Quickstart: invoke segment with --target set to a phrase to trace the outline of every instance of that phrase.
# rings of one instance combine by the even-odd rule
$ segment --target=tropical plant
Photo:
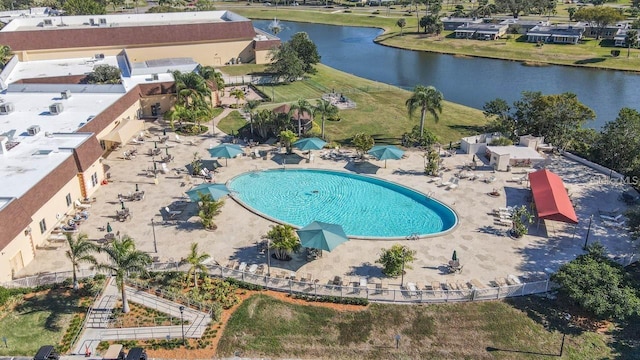
[[[271,130],[273,125],[273,121],[277,115],[270,110],[263,109],[256,112],[253,118],[252,122],[257,133],[259,137],[263,139],[267,139]]]
[[[396,25],[397,26],[401,29],[401,34],[399,35],[403,36],[403,29],[406,25],[406,20],[403,18],[397,20]]]
[[[202,76],[194,72],[189,72],[183,73],[179,71],[174,71],[173,73],[177,97],[177,103],[189,108],[193,108],[207,102],[207,96],[210,100],[211,90]]]
[[[204,228],[210,230],[215,230],[217,227],[214,222],[214,217],[220,213],[221,209],[224,204],[224,200],[215,200],[208,194],[200,197],[200,204],[199,211],[198,215]]]
[[[198,253],[198,243],[193,242],[191,246],[189,255],[185,258],[184,262],[190,265],[190,267],[187,273],[187,279],[193,275],[194,284],[194,288],[198,289],[198,273],[201,272],[206,273],[207,269],[205,265],[206,260],[211,258],[209,254],[205,253]]]
[[[428,175],[435,176],[438,174],[440,162],[440,156],[438,152],[432,148],[429,148],[425,154],[425,173]]]
[[[239,100],[244,99],[245,97],[244,90],[243,92],[240,88],[236,88],[232,90],[231,89],[230,96],[234,97],[236,101],[235,108],[239,108]]]
[[[314,116],[320,113],[321,117],[321,138],[324,139],[325,137],[325,119],[337,116],[338,112],[338,108],[329,101],[323,99],[319,99],[313,108],[313,112]]]
[[[403,268],[411,269],[412,268],[409,264],[415,260],[416,251],[397,243],[388,249],[382,249],[379,259],[375,262],[383,265],[383,273],[388,276],[396,277],[402,274]]]
[[[373,138],[369,135],[364,133],[358,133],[354,135],[354,136],[351,142],[356,149],[359,158],[361,158],[374,146],[375,142]]]
[[[302,132],[301,118],[305,112],[310,115],[312,114],[313,108],[311,104],[305,99],[300,98],[297,102],[292,104],[289,111],[289,116],[293,116],[293,114],[296,114],[298,125],[298,137],[301,137]]]
[[[97,261],[93,254],[98,251],[98,247],[94,244],[88,241],[88,235],[84,233],[79,233],[75,239],[73,237],[71,233],[66,233],[65,236],[70,249],[66,251],[66,256],[72,262],[73,282],[73,290],[79,290],[79,284],[77,278],[77,271],[80,264],[85,263],[93,265],[97,265]]]
[[[437,136],[429,129],[424,129],[422,133],[421,133],[418,125],[413,127],[411,132],[404,133],[402,136],[402,145],[408,147],[420,146],[421,147],[428,147],[436,143],[438,140]]]
[[[513,225],[511,231],[512,236],[516,238],[520,238],[524,235],[528,233],[528,226],[532,223],[533,219],[533,215],[529,211],[526,206],[523,205],[514,209],[513,210],[511,219]]]
[[[284,260],[288,260],[291,253],[299,250],[301,246],[300,241],[295,232],[293,227],[289,225],[277,225],[272,227],[264,237],[266,239],[270,241],[270,249],[274,250],[274,255],[277,259]]]
[[[433,117],[436,124],[439,120],[439,113],[442,113],[443,94],[434,87],[430,86],[426,87],[418,84],[414,89],[412,96],[405,102],[410,118],[419,107],[421,111],[420,130],[420,134],[424,134],[424,123],[427,112],[429,112]]]
[[[280,133],[280,140],[282,144],[286,147],[286,153],[291,155],[292,151],[292,144],[297,140],[297,136],[290,130],[285,130],[281,132]]]
[[[192,169],[192,175],[199,175],[201,170],[202,170],[202,158],[197,151],[193,153],[193,158],[190,164]]]
[[[249,100],[244,104],[243,108],[245,112],[249,114],[250,120],[250,132],[253,136],[254,130],[253,122],[254,114],[254,110],[256,110],[261,103],[259,100],[252,99],[254,100]]]
[[[147,275],[147,266],[151,264],[151,258],[145,253],[136,249],[135,243],[133,239],[127,235],[123,235],[122,239],[116,239],[111,243],[99,250],[100,253],[106,254],[107,258],[107,263],[97,263],[97,268],[115,276],[116,284],[121,293],[122,307],[122,313],[128,313],[130,309],[127,300],[125,288],[125,280],[133,274]]]
[[[217,71],[211,66],[202,66],[199,71],[201,75],[205,80],[210,81],[215,81],[217,89],[220,93],[221,96],[224,96],[225,84],[223,76],[221,72]]]

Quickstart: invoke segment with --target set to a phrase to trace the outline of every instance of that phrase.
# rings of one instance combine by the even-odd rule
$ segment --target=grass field
[[[460,55],[473,56],[537,63],[543,63],[634,71],[640,71],[640,49],[632,49],[628,59],[626,49],[609,46],[601,46],[600,42],[593,39],[585,39],[584,43],[577,45],[561,45],[547,44],[539,48],[534,44],[518,40],[518,34],[508,39],[489,41],[467,40],[451,38],[449,32],[445,32],[439,37],[432,37],[417,33],[417,20],[414,12],[413,16],[405,16],[406,12],[400,11],[398,5],[387,17],[385,7],[356,8],[350,13],[336,12],[338,9],[301,9],[281,8],[276,11],[270,7],[260,7],[255,6],[232,8],[237,13],[255,19],[272,19],[276,17],[281,20],[308,22],[338,25],[377,27],[386,31],[377,39],[381,44],[408,49]],[[566,13],[566,5],[558,6],[558,14],[551,19],[552,22],[569,22]],[[405,18],[407,24],[404,30],[404,36],[400,36],[400,29],[396,25],[398,18]],[[612,57],[609,52],[615,49],[621,50],[620,57]],[[547,17],[535,16],[530,19],[546,20]],[[376,10],[381,14],[373,14]]]
[[[398,143],[402,134],[411,130],[413,126],[419,124],[419,112],[410,120],[404,103],[410,96],[411,92],[395,87],[361,78],[321,65],[317,65],[318,72],[304,80],[285,85],[267,86],[260,86],[259,89],[269,96],[274,95],[276,103],[293,102],[301,98],[308,99],[312,105],[325,93],[333,91],[343,94],[356,102],[358,108],[340,111],[341,122],[326,121],[325,125],[328,139],[342,143],[349,142],[353,135],[359,132],[363,132],[373,136],[378,143]],[[440,120],[437,124],[429,117],[425,120],[426,126],[434,132],[442,143],[457,141],[463,136],[481,131],[486,121],[481,111],[449,102],[445,102]],[[236,126],[242,125],[235,117],[222,120],[219,126],[221,130],[238,132]],[[237,71],[241,66],[234,66],[233,70]],[[273,107],[267,104],[263,107]]]
[[[346,359],[535,359],[558,358],[562,339],[562,331],[566,334],[563,359],[589,359],[636,358],[637,354],[618,354],[608,345],[609,337],[598,333],[583,331],[574,327],[556,327],[545,318],[546,314],[534,313],[527,303],[531,301],[539,301],[540,310],[554,308],[543,302],[549,301],[538,297],[518,299],[512,302],[488,302],[430,305],[401,305],[373,304],[363,311],[355,312],[340,312],[326,308],[289,304],[264,295],[255,295],[244,302],[231,317],[219,345],[218,356],[231,356],[235,353],[243,357],[268,357]],[[401,337],[399,349],[395,348],[394,337],[398,333]]]
[[[3,314],[0,320],[0,337],[6,337],[8,347],[4,348],[4,344],[0,344],[0,356],[14,355],[33,356],[41,345],[55,345],[59,344],[70,320],[76,312],[84,312],[85,309],[78,307],[79,298],[74,294],[55,290],[28,297],[13,309]]]

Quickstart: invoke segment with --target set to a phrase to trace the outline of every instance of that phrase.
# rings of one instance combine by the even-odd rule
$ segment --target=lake
[[[557,66],[529,67],[517,62],[491,59],[455,57],[448,55],[397,49],[376,44],[372,41],[383,32],[379,29],[290,22],[281,21],[282,31],[277,35],[285,42],[296,32],[307,32],[318,48],[323,64],[357,76],[409,89],[418,84],[434,86],[442,92],[446,100],[480,109],[486,102],[499,97],[511,102],[518,99],[522,91],[539,91],[545,94],[572,92],[578,95],[579,100],[595,111],[597,119],[586,126],[600,129],[607,121],[614,120],[622,107],[638,108],[638,97],[640,93],[640,75],[628,72]],[[254,19],[254,26],[268,32],[271,21]]]

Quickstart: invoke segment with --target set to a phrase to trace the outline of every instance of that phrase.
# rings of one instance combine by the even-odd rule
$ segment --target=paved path
[[[94,354],[100,341],[113,340],[154,339],[178,338],[182,336],[182,325],[172,326],[142,327],[128,328],[117,328],[109,327],[109,318],[120,296],[113,277],[109,282],[102,296],[96,300],[87,320],[85,329],[73,351],[74,354],[86,354],[87,348]],[[184,308],[183,315],[180,311],[181,304],[173,302],[146,292],[126,286],[125,290],[129,301],[161,312],[176,318],[183,317],[185,322],[184,329],[184,336],[188,338],[200,338],[211,321],[209,314],[188,307]]]

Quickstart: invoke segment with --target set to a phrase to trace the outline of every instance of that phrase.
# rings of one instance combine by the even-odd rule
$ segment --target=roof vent
[[[69,99],[71,96],[71,91],[69,90],[65,90],[61,92],[61,98],[64,99]]]
[[[33,136],[39,133],[41,129],[40,128],[38,125],[33,125],[27,128],[28,135]]]
[[[50,114],[55,115],[60,114],[63,110],[63,104],[61,103],[55,103],[49,106],[49,110]]]
[[[14,111],[15,110],[14,105],[14,104],[10,102],[8,102],[0,104],[0,115],[6,115]]]
[[[105,56],[103,53],[98,53],[100,54],[96,54],[94,55],[95,59],[102,60],[106,57]]]
[[[43,27],[49,27],[53,26],[53,20],[51,19],[44,19],[43,22]]]
[[[107,19],[105,18],[99,18],[98,20],[99,26],[107,26]]]
[[[155,74],[152,74],[152,79],[155,81],[159,80],[159,75],[157,73],[153,73]]]
[[[91,26],[95,26],[96,24],[95,20],[94,18],[90,18],[89,21],[89,22]]]

